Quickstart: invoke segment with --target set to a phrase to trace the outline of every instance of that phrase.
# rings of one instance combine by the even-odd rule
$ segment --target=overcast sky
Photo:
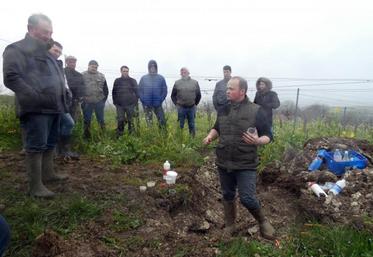
[[[281,100],[295,100],[296,88],[301,84],[301,104],[315,102],[336,105],[373,105],[373,81],[363,81],[373,79],[373,5],[368,1],[293,1],[287,0],[255,1],[245,0],[239,1],[199,0],[179,1],[175,0],[97,1],[27,1],[7,0],[1,2],[0,17],[0,47],[1,53],[7,44],[23,38],[26,32],[27,18],[32,13],[42,12],[52,18],[54,31],[53,38],[64,45],[64,54],[77,56],[78,60],[78,70],[82,71],[86,69],[89,60],[94,59],[99,62],[99,70],[105,74],[110,88],[114,79],[119,76],[119,67],[124,64],[130,67],[130,73],[138,80],[147,70],[147,62],[151,59],[158,61],[159,73],[167,77],[168,87],[171,92],[173,83],[179,76],[179,71],[182,66],[187,66],[193,76],[199,80],[202,89],[206,90],[205,99],[210,98],[216,81],[206,79],[222,78],[222,66],[228,64],[232,66],[233,74],[243,76],[249,80],[249,97],[253,97],[255,80],[262,75],[274,80],[274,90],[278,92]],[[316,81],[313,79],[333,79]],[[316,84],[332,84],[320,86]]]

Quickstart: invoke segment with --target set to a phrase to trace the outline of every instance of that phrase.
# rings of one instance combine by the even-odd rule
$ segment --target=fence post
[[[297,114],[298,108],[299,93],[300,89],[298,87],[297,89],[297,93],[296,102],[295,109],[294,120],[293,129],[293,133],[294,133],[296,125]]]

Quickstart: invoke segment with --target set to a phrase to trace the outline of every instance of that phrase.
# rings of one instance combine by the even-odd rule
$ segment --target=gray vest
[[[106,80],[104,75],[103,74],[99,72],[95,73],[91,73],[87,71],[86,71],[82,73],[85,85],[85,100],[83,100],[87,103],[97,103],[104,99],[105,98],[104,91],[104,85]]]
[[[246,132],[249,127],[255,127],[256,121],[256,117],[259,106],[250,102],[246,97],[245,100],[238,104],[229,104],[224,111],[218,114],[219,132],[219,142],[216,149],[217,160],[216,162],[217,166],[227,169],[235,170],[250,169],[255,169],[258,163],[257,152],[257,145],[250,145],[245,143],[242,138],[243,133]]]

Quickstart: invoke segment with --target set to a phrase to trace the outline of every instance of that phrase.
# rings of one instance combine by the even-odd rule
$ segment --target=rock
[[[365,198],[368,199],[373,199],[373,193],[369,193],[365,195]]]
[[[363,195],[359,192],[356,193],[351,195],[352,200],[356,201]]]
[[[354,201],[355,202],[351,202],[350,206],[351,204],[351,208],[352,207],[358,206],[360,204],[358,202]]]
[[[259,231],[259,227],[256,225],[248,229],[248,233],[251,237],[252,236],[258,232]]]
[[[220,217],[216,212],[211,210],[207,210],[205,214],[206,214],[206,219],[211,222],[216,224],[219,223],[220,219]]]
[[[201,221],[199,221],[194,223],[190,226],[188,230],[190,231],[202,233],[206,233],[209,229],[210,228],[210,224],[205,220]]]

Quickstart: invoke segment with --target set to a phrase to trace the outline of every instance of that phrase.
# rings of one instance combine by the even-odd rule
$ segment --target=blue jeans
[[[143,106],[145,114],[145,118],[148,126],[151,126],[152,124],[152,120],[153,116],[152,112],[154,112],[158,120],[159,124],[160,127],[164,127],[166,126],[166,122],[164,112],[162,106],[163,105],[161,105],[157,107],[147,106]]]
[[[26,152],[43,152],[47,150],[53,150],[58,140],[59,135],[60,121],[60,114],[33,114],[31,113],[24,116],[24,127],[26,134],[26,147],[25,145]]]
[[[181,130],[182,129],[184,128],[185,118],[188,120],[189,133],[192,135],[195,135],[195,122],[196,106],[190,107],[180,107],[182,106],[178,107],[178,118]]]
[[[243,206],[249,210],[255,210],[260,208],[260,204],[256,197],[256,170],[239,170],[229,171],[229,172],[225,169],[218,167],[219,174],[220,178],[221,188],[224,200],[229,201],[233,201],[236,195],[236,187],[238,190],[240,201]]]
[[[72,134],[73,126],[74,128],[75,123],[70,113],[63,113],[62,115],[61,113],[60,130],[60,135],[63,136],[71,136]]]
[[[3,255],[10,240],[10,230],[9,226],[6,222],[4,218],[0,215],[0,257],[3,256]]]
[[[91,122],[93,111],[95,112],[96,118],[99,124],[102,126],[105,124],[104,121],[104,114],[105,100],[103,100],[97,103],[83,103],[82,105],[83,111],[84,123],[88,124],[92,123]]]

